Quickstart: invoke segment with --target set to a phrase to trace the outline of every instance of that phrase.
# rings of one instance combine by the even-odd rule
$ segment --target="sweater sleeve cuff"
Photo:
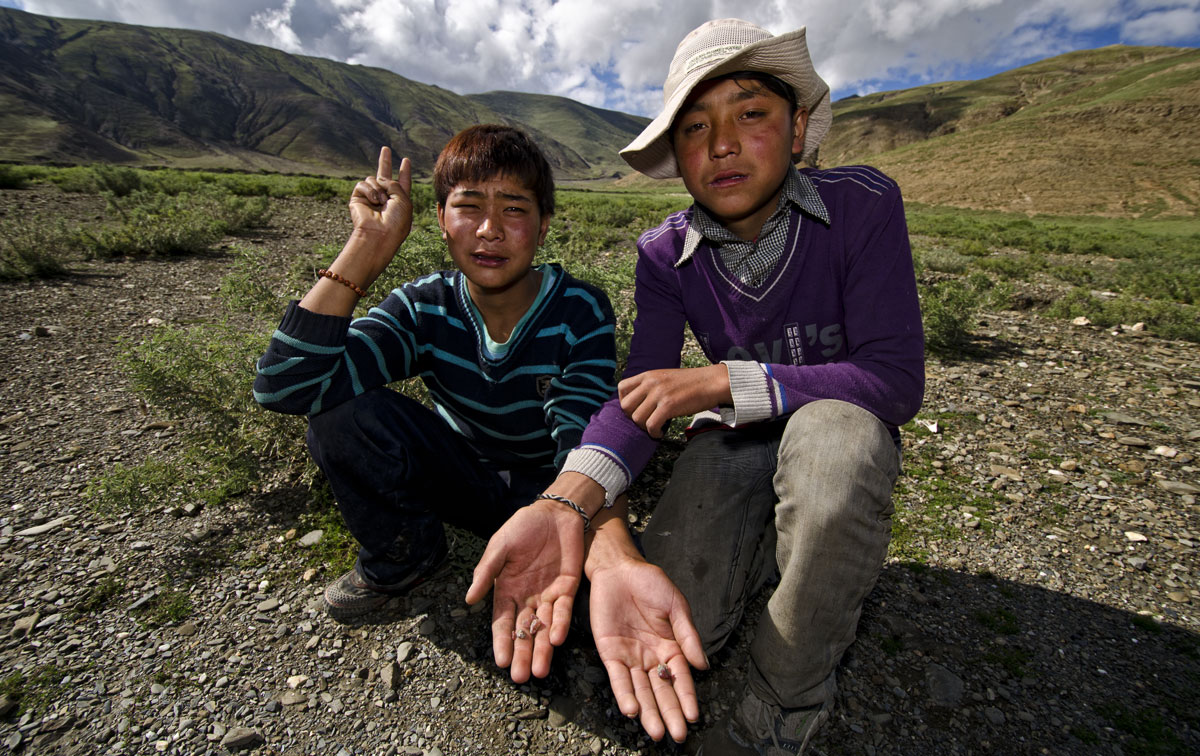
[[[771,386],[772,382],[761,364],[754,361],[722,361],[728,371],[733,407],[722,406],[720,410],[722,422],[731,427],[735,427],[772,418],[776,416]]]
[[[352,318],[315,313],[299,306],[298,300],[292,300],[288,305],[278,328],[279,332],[312,344],[323,346],[339,346],[345,343],[347,333]]]
[[[605,491],[605,507],[612,507],[616,498],[628,488],[630,481],[627,469],[609,452],[601,447],[584,445],[569,452],[563,465],[561,472],[575,472],[585,475],[603,487]]]

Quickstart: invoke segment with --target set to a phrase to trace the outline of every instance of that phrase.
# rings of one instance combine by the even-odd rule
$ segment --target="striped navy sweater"
[[[496,469],[535,466],[559,468],[568,450],[576,446],[591,414],[615,392],[614,314],[604,292],[567,274],[555,263],[535,267],[544,274],[538,296],[505,345],[490,344],[480,316],[467,292],[465,277],[456,271],[436,272],[396,289],[364,317],[356,319],[317,314],[291,303],[259,364],[253,392],[256,400],[268,409],[291,414],[316,414],[373,388],[413,376],[423,379],[440,417],[476,449],[484,461]]]

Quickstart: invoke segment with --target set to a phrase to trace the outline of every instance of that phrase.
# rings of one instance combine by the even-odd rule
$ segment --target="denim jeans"
[[[641,540],[648,560],[662,567],[687,597],[707,654],[719,650],[742,620],[747,601],[777,572],[779,580],[759,620],[752,644],[748,686],[763,701],[790,709],[830,701],[836,689],[834,669],[853,640],[863,602],[878,578],[890,538],[893,486],[901,465],[898,448],[884,425],[871,413],[847,402],[824,400],[807,404],[785,419],[738,430],[712,430],[693,436],[676,462],[672,475]]]
[[[485,465],[470,444],[433,412],[412,399],[385,388],[377,388],[310,418],[307,439],[311,455],[328,479],[346,524],[360,546],[356,569],[369,586],[384,590],[404,583],[407,576],[433,567],[446,552],[445,522],[488,538],[520,507],[531,502],[554,478],[554,469],[538,468],[500,472]]]

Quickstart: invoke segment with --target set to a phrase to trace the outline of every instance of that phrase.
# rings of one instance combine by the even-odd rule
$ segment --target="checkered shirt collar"
[[[828,211],[811,179],[791,165],[785,178],[783,189],[776,210],[764,226],[772,226],[775,218],[790,205],[794,205],[801,210],[829,225],[831,221]],[[679,259],[674,266],[678,268],[691,258],[702,239],[707,239],[717,245],[742,241],[717,221],[699,203],[694,203],[692,218],[686,231],[683,249]]]

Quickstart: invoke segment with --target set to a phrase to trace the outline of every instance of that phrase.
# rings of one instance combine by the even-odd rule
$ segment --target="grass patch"
[[[190,616],[193,608],[189,594],[185,591],[176,589],[169,586],[163,586],[154,598],[133,612],[133,616],[143,628],[154,628],[174,624],[183,620]]]
[[[1021,649],[1007,646],[993,646],[984,655],[984,660],[989,663],[1001,668],[1011,677],[1022,677],[1025,673],[1025,666],[1029,660],[1029,653]]]
[[[90,588],[87,593],[76,605],[75,609],[81,613],[93,613],[101,610],[108,606],[111,600],[122,593],[125,587],[123,581],[113,576],[106,576]]]
[[[1020,629],[1016,614],[1002,607],[991,611],[977,611],[973,616],[976,621],[993,632],[1004,635],[1016,635]]]
[[[1188,756],[1193,753],[1164,720],[1160,713],[1150,708],[1129,708],[1117,702],[1111,702],[1102,706],[1098,710],[1114,727],[1127,735],[1130,739],[1123,744],[1125,752],[1137,756]]]
[[[53,662],[35,668],[28,673],[17,671],[0,680],[0,693],[19,704],[18,712],[29,713],[37,717],[42,716],[52,703],[69,690],[62,685],[63,679],[75,673],[72,668],[59,666]]]

